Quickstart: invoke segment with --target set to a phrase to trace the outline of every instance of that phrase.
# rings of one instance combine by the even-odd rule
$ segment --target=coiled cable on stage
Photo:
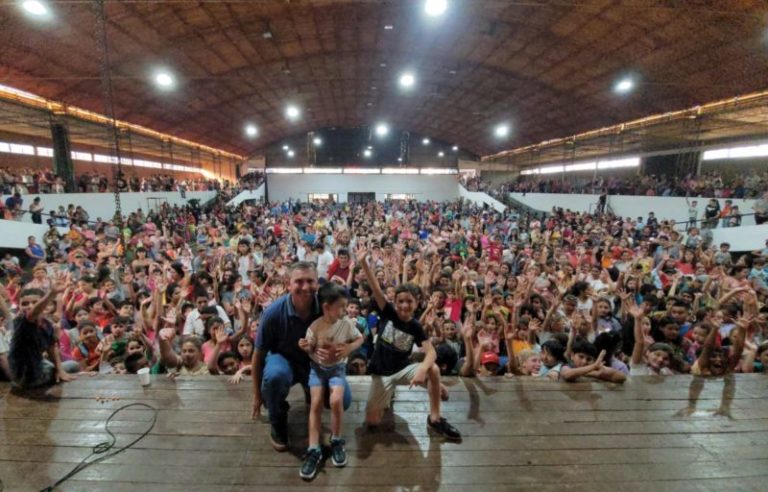
[[[95,464],[115,456],[130,448],[149,434],[153,429],[157,421],[158,415],[157,409],[145,403],[132,403],[121,407],[112,412],[105,422],[105,429],[110,438],[109,440],[98,444],[93,447],[90,455],[87,456],[68,473],[53,484],[41,490],[41,492],[50,492],[56,489],[60,485],[91,465]],[[138,437],[126,445],[117,449],[113,449],[117,439],[114,433],[110,430],[109,425],[112,420],[121,412],[127,409],[138,407],[148,409],[153,412],[151,422],[148,428],[141,433]],[[90,459],[96,456],[98,458]]]

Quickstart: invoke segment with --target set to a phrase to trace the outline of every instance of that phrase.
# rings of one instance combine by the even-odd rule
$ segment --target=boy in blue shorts
[[[308,424],[309,438],[308,449],[299,474],[304,480],[311,480],[315,477],[322,459],[322,451],[320,445],[320,434],[325,385],[329,386],[331,414],[331,456],[333,464],[337,467],[343,467],[348,463],[344,446],[345,442],[341,437],[341,428],[347,357],[340,357],[340,348],[343,346],[351,352],[358,349],[363,344],[363,336],[346,315],[347,295],[344,288],[334,283],[327,283],[318,290],[318,298],[322,311],[322,316],[313,322],[308,329],[305,338],[299,340],[299,347],[310,355],[310,366],[309,385],[311,397],[311,405]]]

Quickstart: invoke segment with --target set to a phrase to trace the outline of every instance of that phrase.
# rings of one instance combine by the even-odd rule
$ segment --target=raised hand
[[[165,341],[170,342],[174,339],[176,334],[174,328],[162,328],[159,333],[159,335],[160,339]]]
[[[617,296],[623,301],[621,302],[626,302],[630,299],[631,293],[622,288],[617,291]]]
[[[644,316],[644,312],[643,308],[636,303],[633,299],[629,299],[627,307],[627,312],[634,318],[640,318]]]
[[[227,342],[228,338],[226,331],[223,327],[219,327],[214,330],[214,338],[217,345],[222,345]]]
[[[602,350],[593,364],[596,370],[597,369],[601,369],[604,365],[604,360],[606,356],[606,351]]]
[[[368,255],[368,250],[366,246],[362,244],[359,244],[355,256],[357,263],[361,264],[365,263]]]

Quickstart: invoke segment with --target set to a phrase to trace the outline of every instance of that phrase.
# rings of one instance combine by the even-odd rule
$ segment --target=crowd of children
[[[0,375],[26,388],[70,380],[78,373],[135,373],[142,368],[176,377],[220,374],[235,385],[252,375],[255,415],[263,404],[270,414],[272,444],[279,450],[287,448],[287,392],[295,382],[306,386],[310,403],[309,446],[300,476],[311,480],[321,463],[320,417],[325,399],[331,408],[331,460],[338,467],[346,463],[340,419],[351,398],[345,374],[371,374],[366,423],[377,426],[399,383],[426,387],[430,397],[427,428],[448,439],[460,439],[460,433],[440,415],[440,401],[448,396],[439,379],[444,375],[523,377],[569,382],[589,379],[620,383],[630,376],[649,374],[688,374],[715,376],[736,372],[763,372],[768,361],[768,248],[736,255],[725,244],[713,245],[693,227],[685,236],[651,214],[643,223],[610,215],[559,211],[543,219],[509,211],[501,213],[464,202],[392,202],[359,204],[247,203],[227,208],[224,194],[208,209],[165,206],[150,214],[132,213],[120,229],[114,222],[82,222],[71,236],[46,242],[46,257],[30,269],[5,268],[0,298]]]

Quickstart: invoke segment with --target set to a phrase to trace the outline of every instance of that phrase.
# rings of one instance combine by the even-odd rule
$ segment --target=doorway
[[[318,193],[308,193],[308,202],[318,204],[335,203],[338,201],[338,194]]]
[[[347,200],[349,204],[356,205],[364,204],[375,201],[376,196],[375,192],[349,192]]]

